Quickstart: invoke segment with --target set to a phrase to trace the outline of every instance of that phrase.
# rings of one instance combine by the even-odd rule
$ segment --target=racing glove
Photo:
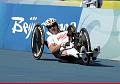
[[[61,42],[61,47],[66,48],[66,46],[70,46],[70,42],[63,42],[62,44]]]

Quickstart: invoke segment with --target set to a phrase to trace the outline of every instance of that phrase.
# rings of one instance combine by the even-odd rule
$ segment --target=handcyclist
[[[82,54],[80,55],[78,51],[74,48],[74,46],[72,42],[69,42],[68,31],[60,31],[59,26],[58,28],[58,24],[56,20],[57,19],[52,18],[48,18],[45,22],[45,26],[47,27],[48,31],[50,34],[47,39],[47,42],[49,50],[58,58],[63,58],[69,56],[75,56],[73,57],[80,59],[78,58],[84,57],[85,59],[86,55],[87,54]],[[84,52],[82,51],[86,52],[86,48],[83,46],[82,45],[80,52]]]

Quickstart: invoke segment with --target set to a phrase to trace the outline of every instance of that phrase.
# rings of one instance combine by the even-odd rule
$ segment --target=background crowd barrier
[[[44,21],[48,18],[56,18],[58,22],[60,27],[61,27],[61,30],[65,30],[66,29],[68,25],[72,24],[76,26],[77,25],[78,25],[79,20],[82,9],[83,8],[75,7],[64,7],[58,6],[40,5],[32,5],[14,4],[0,4],[0,10],[3,16],[0,16],[1,17],[0,21],[1,23],[0,28],[1,26],[1,32],[3,32],[4,33],[0,33],[1,35],[1,48],[12,49],[17,50],[30,51],[31,49],[31,37],[32,31],[35,25],[35,23],[39,23],[38,22],[44,26]]]
[[[101,47],[101,52],[99,58],[107,59],[111,59],[120,60],[120,51],[119,53],[120,47],[120,27],[119,29],[120,23],[120,10],[110,9],[101,9],[85,8],[77,7],[57,6],[43,5],[39,5],[13,4],[3,3],[1,4],[0,5],[0,48],[7,49],[25,51],[31,51],[31,37],[32,31],[34,27],[35,23],[40,22],[45,29],[44,22],[47,18],[51,17],[56,18],[59,24],[61,30],[67,30],[65,29],[69,26],[68,25],[72,24],[77,27],[77,30],[79,33],[80,29],[80,28],[85,27],[88,31],[90,35],[91,42],[92,48],[97,47],[95,46],[100,45]]]

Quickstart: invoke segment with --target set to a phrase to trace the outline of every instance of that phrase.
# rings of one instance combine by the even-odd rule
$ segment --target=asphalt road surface
[[[18,51],[6,50],[0,49],[0,82],[120,82],[120,61],[109,60],[105,59],[97,59],[97,61],[93,64],[89,66],[81,65],[80,64],[66,63],[59,62],[58,59],[54,58],[53,55],[44,53],[41,59],[42,60],[34,60],[32,56],[31,52],[24,52]]]

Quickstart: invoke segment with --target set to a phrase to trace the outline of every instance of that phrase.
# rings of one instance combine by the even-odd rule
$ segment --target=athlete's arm
[[[61,45],[60,45],[53,43],[52,44],[48,44],[48,47],[51,52],[54,53],[60,50]]]
[[[49,50],[53,53],[57,52],[60,48],[62,46],[57,44],[54,42],[54,40],[52,36],[50,36],[47,38],[47,42]]]

